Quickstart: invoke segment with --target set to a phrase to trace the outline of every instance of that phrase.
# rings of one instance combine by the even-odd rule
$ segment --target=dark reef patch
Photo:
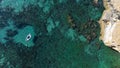
[[[7,35],[8,37],[12,37],[16,35],[17,34],[18,34],[17,30],[8,29],[7,31]]]

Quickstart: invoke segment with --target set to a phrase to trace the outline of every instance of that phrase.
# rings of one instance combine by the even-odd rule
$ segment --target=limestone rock
[[[101,30],[100,35],[101,33],[100,40],[102,40],[103,41],[105,45],[110,47],[118,51],[119,53],[120,51],[120,0],[103,0],[104,5],[105,9],[101,18],[99,21],[100,27],[101,25]]]

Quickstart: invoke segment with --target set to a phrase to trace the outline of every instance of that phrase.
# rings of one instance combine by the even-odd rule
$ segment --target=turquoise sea
[[[102,0],[98,0],[98,2],[94,2],[94,0],[0,0],[0,68],[120,68],[120,53],[104,45],[104,44],[100,39],[99,41],[100,31],[100,26],[98,22],[101,17],[104,10],[105,10]]]

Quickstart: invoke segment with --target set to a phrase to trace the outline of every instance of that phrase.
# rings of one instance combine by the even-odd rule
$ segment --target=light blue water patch
[[[64,3],[68,0],[58,0],[60,4],[61,3]]]
[[[43,1],[45,0],[41,0],[38,2],[38,6],[42,8],[43,8],[43,12],[45,13],[49,13],[49,12],[51,8],[54,4],[54,1],[53,0],[49,0]]]
[[[55,27],[54,23],[52,18],[48,18],[47,21],[47,25],[46,23],[48,33],[50,33]]]
[[[4,39],[6,36],[6,28],[2,29],[0,29],[0,41],[1,43],[5,43],[7,41]]]
[[[19,33],[15,36],[13,38],[16,43],[21,43],[26,46],[29,47],[34,45],[33,40],[33,39],[35,35],[34,30],[32,26],[27,26],[22,29],[18,29],[14,27],[16,26],[12,25],[15,23],[11,20],[8,20],[7,24],[8,22],[9,26],[7,26],[2,29],[0,29],[0,42],[4,44],[8,41],[7,40],[3,39],[7,37],[6,32],[7,34],[7,30],[11,29],[12,30],[17,30],[18,32]],[[30,40],[26,41],[26,38],[29,33],[31,36]]]
[[[26,46],[29,47],[34,46],[33,39],[35,35],[34,30],[32,26],[27,26],[22,29],[18,30],[18,34],[15,36],[14,37],[14,41],[17,43],[21,43]],[[28,36],[29,33],[31,36],[30,40],[26,41],[26,37]]]
[[[78,38],[83,42],[86,42],[88,40],[82,35],[81,34]]]
[[[35,0],[2,0],[0,4],[0,7],[4,8],[9,6],[10,7],[15,9],[14,12],[18,12],[23,11],[23,7],[27,7],[28,5],[33,4],[37,1]]]
[[[77,36],[77,35],[75,31],[76,30],[74,30],[70,28],[71,29],[67,29],[69,30],[65,33],[65,37],[70,38],[68,39],[75,40]]]
[[[57,27],[58,27],[60,22],[59,21],[55,21],[55,23],[52,18],[48,18],[47,21],[47,25],[46,23],[48,33],[52,33],[50,32]]]
[[[76,0],[76,3],[79,3],[80,0]]]

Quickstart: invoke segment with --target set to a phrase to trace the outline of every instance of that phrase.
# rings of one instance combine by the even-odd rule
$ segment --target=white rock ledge
[[[119,52],[120,52],[120,0],[103,0],[104,5],[105,9],[101,18],[99,21],[100,26],[101,28],[101,30],[100,35],[101,33],[100,40],[102,40],[103,41],[105,45],[110,47]]]

